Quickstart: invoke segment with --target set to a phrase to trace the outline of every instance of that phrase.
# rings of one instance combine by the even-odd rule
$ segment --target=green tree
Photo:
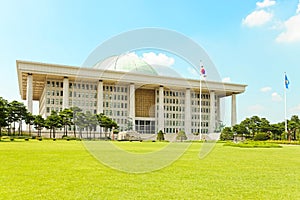
[[[34,115],[33,117],[32,113],[28,112],[27,113],[25,117],[25,122],[28,126],[29,130],[29,134],[31,137],[31,127],[34,123]]]
[[[241,124],[237,124],[232,127],[233,134],[234,133],[235,133],[239,136],[245,136],[249,135],[249,133],[247,128],[242,122]]]
[[[281,134],[284,132],[285,128],[284,122],[280,122],[282,123],[272,124],[270,126],[270,130],[272,135],[271,138],[275,140],[281,139]]]
[[[87,111],[85,117],[86,115],[86,126],[90,140],[92,138],[91,134],[92,130],[94,130],[96,127],[98,123],[97,116],[93,114],[89,111]],[[94,134],[94,140],[95,138],[95,132]]]
[[[0,138],[2,135],[2,127],[4,127],[8,126],[7,120],[8,114],[8,109],[7,104],[8,104],[7,100],[6,100],[1,97],[0,98]]]
[[[293,115],[289,121],[288,122],[288,128],[289,132],[288,137],[289,135],[289,140],[294,139],[292,140],[297,140],[296,135],[298,129],[299,131],[300,125],[300,121],[298,116],[297,115]]]
[[[220,140],[231,140],[235,139],[233,137],[233,132],[231,128],[230,127],[227,127],[223,128],[223,129],[220,136]]]
[[[75,122],[76,122],[76,118],[78,115],[76,114],[82,112],[82,109],[78,107],[74,106],[76,107],[71,107],[70,110],[72,111],[73,115],[72,121],[73,127],[74,138],[75,136],[76,138],[76,130],[77,126]]]
[[[27,113],[27,110],[24,104],[20,102],[16,101],[13,101],[8,104],[8,122],[9,124],[13,123],[13,135],[15,135],[16,123],[20,124],[19,125],[18,134],[21,135],[22,129],[21,130],[22,125],[22,121],[24,120]],[[11,128],[10,126],[9,129]]]
[[[178,132],[176,138],[176,139],[181,141],[182,143],[182,141],[187,139],[186,133],[182,130]]]
[[[45,128],[45,122],[44,118],[40,115],[36,115],[34,121],[34,125],[36,130],[38,130],[38,137],[41,137],[41,131],[44,126]]]
[[[55,137],[56,139],[56,130],[57,128],[61,128],[62,126],[62,120],[61,118],[56,111],[52,111],[50,115],[46,118],[45,123],[45,127],[50,130],[50,139],[51,137],[51,131],[54,139]]]
[[[116,122],[109,117],[105,115],[102,115],[100,121],[101,119],[101,127],[104,127],[105,131],[105,138],[107,138],[107,133],[110,128],[111,130],[113,126],[116,130],[118,127],[118,126]]]
[[[165,140],[163,131],[161,129],[157,134],[157,140],[160,141],[164,141]]]
[[[82,112],[76,112],[74,115],[74,121],[75,125],[79,128],[79,137],[82,138],[82,132],[86,126],[87,122],[86,121],[86,115]]]
[[[68,136],[68,127],[70,127],[73,123],[73,111],[71,109],[65,108],[65,109],[60,112],[59,113],[59,117],[60,115],[62,125],[64,130],[64,132],[63,136]]]

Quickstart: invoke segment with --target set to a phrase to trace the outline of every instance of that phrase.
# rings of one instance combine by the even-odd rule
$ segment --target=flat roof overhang
[[[47,79],[52,79],[63,80],[64,77],[68,77],[70,81],[93,81],[97,82],[102,79],[104,83],[121,84],[127,84],[134,83],[137,88],[146,88],[153,89],[162,85],[166,88],[173,89],[183,89],[189,88],[192,90],[199,91],[199,80],[182,78],[183,77],[170,77],[153,75],[149,75],[127,72],[87,68],[63,65],[17,60],[16,63],[19,86],[19,91],[22,99],[26,101],[27,85],[27,78],[28,74],[32,74],[33,78],[33,100],[39,100],[42,94]],[[247,85],[212,81],[202,80],[202,92],[215,91],[216,94],[222,97],[229,96],[233,94],[239,94],[244,92]]]

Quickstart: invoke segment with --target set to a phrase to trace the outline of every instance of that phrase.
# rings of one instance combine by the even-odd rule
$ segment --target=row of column
[[[185,103],[185,127],[186,133],[191,133],[191,90],[186,88]],[[159,90],[158,113],[158,125],[157,123],[158,130],[164,130],[164,87],[160,85]],[[132,82],[129,87],[129,117],[133,124],[133,128],[135,128],[134,124],[135,122],[135,86]],[[32,113],[33,107],[33,77],[31,73],[28,73],[27,80],[27,107],[28,111]],[[210,125],[209,132],[213,132],[215,129],[215,118],[216,120],[215,112],[216,114],[215,105],[215,92],[211,90],[210,95]],[[103,113],[103,81],[99,79],[97,90],[97,113]],[[63,109],[68,108],[69,98],[69,81],[68,77],[64,77],[63,82],[63,106],[62,104]],[[231,109],[231,126],[235,125],[237,121],[236,104],[236,94],[232,94]],[[220,103],[218,97],[218,105],[217,107],[218,117],[220,117]]]

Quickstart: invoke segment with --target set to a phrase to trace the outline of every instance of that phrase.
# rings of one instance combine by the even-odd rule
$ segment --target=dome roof
[[[139,73],[140,74],[158,75],[157,71],[150,65],[146,62],[133,53],[122,55],[109,57],[97,63],[93,68],[109,70],[113,70],[127,72]]]

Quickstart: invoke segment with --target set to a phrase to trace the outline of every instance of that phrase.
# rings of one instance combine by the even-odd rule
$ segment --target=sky
[[[77,66],[81,66],[92,51],[103,42],[121,33],[135,29],[151,27],[161,28],[175,31],[193,40],[205,50],[216,67],[222,79],[227,82],[247,84],[246,92],[237,96],[237,105],[238,122],[254,115],[265,117],[272,123],[284,121],[284,73],[285,71],[290,82],[287,92],[287,118],[300,113],[300,81],[299,77],[300,71],[300,0],[227,0],[211,1],[213,0],[159,1],[128,0],[120,1],[113,0],[107,1],[51,0],[1,1],[0,3],[0,96],[10,101],[15,100],[21,101],[16,70],[16,60],[24,60]],[[162,52],[147,52],[139,55],[149,62],[161,62],[167,65],[177,67],[182,64],[181,60],[170,54]],[[225,100],[225,124],[230,125],[230,99]],[[181,71],[187,71],[183,66]]]

